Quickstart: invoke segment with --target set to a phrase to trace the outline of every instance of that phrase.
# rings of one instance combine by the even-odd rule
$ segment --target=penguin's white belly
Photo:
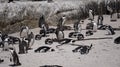
[[[109,33],[107,34],[111,34],[111,31],[108,29],[105,30]]]
[[[64,34],[60,31],[58,34],[59,41],[60,40],[64,38]]]
[[[21,37],[23,37],[27,38],[28,34],[28,30],[26,29],[24,29],[21,33]]]
[[[2,38],[0,36],[0,42],[2,42]]]
[[[113,13],[115,14],[112,14],[112,16],[111,20],[117,20],[117,13]]]
[[[9,47],[8,42],[4,42],[4,49],[8,49]]]
[[[89,19],[93,19],[93,17],[92,13],[89,13]]]
[[[93,25],[93,31],[96,32],[97,30],[97,24],[95,23],[93,23],[94,27]]]
[[[30,43],[29,46],[30,48],[34,43],[35,39],[33,38],[32,38]]]

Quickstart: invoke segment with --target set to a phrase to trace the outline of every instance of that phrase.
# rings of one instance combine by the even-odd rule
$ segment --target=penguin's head
[[[89,12],[94,12],[91,10],[89,10]]]
[[[73,40],[72,39],[72,43],[75,43],[77,41]]]
[[[56,50],[55,49],[51,49],[52,52]]]
[[[65,19],[66,17],[67,16],[63,15],[62,18]]]
[[[14,48],[10,47],[9,50],[12,54],[14,50]]]

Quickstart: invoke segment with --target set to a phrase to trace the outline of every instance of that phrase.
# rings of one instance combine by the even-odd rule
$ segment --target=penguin
[[[82,54],[88,54],[90,52],[88,51],[92,49],[90,48],[94,45],[91,44],[90,46],[83,45],[79,46],[73,50],[71,51],[74,52],[80,52]]]
[[[9,50],[11,54],[13,59],[12,59],[14,64],[12,65],[15,66],[20,66],[21,64],[19,60],[18,54],[16,53],[15,49],[11,48],[9,48]],[[10,58],[10,60],[11,60],[11,59]]]
[[[71,42],[72,43],[74,43],[76,41],[71,39],[66,38],[61,40],[58,42],[62,45],[63,44],[67,44]]]
[[[0,58],[0,63],[4,62],[4,60]]]
[[[35,40],[39,40],[43,37],[39,34],[35,35]]]
[[[79,19],[78,21],[74,23],[74,31],[77,32],[81,32],[82,30],[81,25]]]
[[[28,48],[32,48],[31,47],[34,43],[34,35],[32,31],[29,35],[28,33],[28,39],[27,37],[28,43]]]
[[[16,44],[17,41],[18,43],[20,39],[18,37],[10,36],[9,37],[9,43],[12,44]]]
[[[44,15],[41,15],[39,19],[39,23],[38,24],[41,29],[42,27],[42,25],[45,24],[45,19]]]
[[[2,34],[0,32],[0,47],[4,47],[3,41],[2,38]]]
[[[103,25],[103,19],[104,21],[103,15],[99,15],[97,21],[97,26],[99,26]]]
[[[89,31],[86,31],[86,36],[94,35],[92,34],[94,33],[90,30],[87,30]]]
[[[19,48],[19,54],[21,54],[28,53],[28,49],[29,47],[28,43],[25,39],[24,37],[21,42],[21,40],[20,39]]]
[[[64,32],[61,30],[57,28],[55,33],[58,40],[60,40],[64,39]]]
[[[114,28],[113,30],[112,26],[108,25],[106,25],[106,30],[108,33],[108,35],[114,35],[115,33]]]
[[[8,51],[9,45],[9,37],[7,36],[4,41],[4,46],[3,50],[6,51]]]
[[[53,44],[53,39],[48,38],[45,40],[45,44],[49,44],[49,45]]]
[[[114,41],[115,44],[120,44],[120,37],[117,37]]]
[[[48,52],[52,52],[56,50],[51,47],[47,46],[42,46],[33,51],[35,52],[44,53]]]
[[[93,20],[94,18],[93,10],[89,10],[89,20]]]
[[[29,31],[29,27],[24,25],[21,27],[20,33],[20,37],[23,38],[28,38]]]

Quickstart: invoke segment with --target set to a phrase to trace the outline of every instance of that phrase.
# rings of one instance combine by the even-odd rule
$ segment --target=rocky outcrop
[[[20,24],[18,23],[23,22],[30,21],[26,24],[30,24],[28,23],[33,21],[37,22],[34,24],[37,24],[38,20],[41,15],[44,15],[47,22],[53,24],[55,24],[62,15],[66,15],[68,20],[71,19],[82,19],[87,17],[88,15],[88,11],[89,9],[93,9],[95,12],[95,14],[97,14],[97,10],[98,4],[96,0],[94,1],[91,0],[91,2],[85,1],[81,1],[77,0],[75,1],[56,1],[48,3],[47,1],[35,2],[37,1],[29,1],[25,2],[17,1],[9,3],[0,3],[0,30],[7,29],[5,28],[11,29],[7,26],[11,26],[14,27],[11,25]]]

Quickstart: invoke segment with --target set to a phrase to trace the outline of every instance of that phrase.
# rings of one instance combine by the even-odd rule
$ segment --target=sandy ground
[[[20,62],[23,64],[19,67],[38,67],[44,65],[59,65],[65,67],[120,67],[120,44],[114,44],[114,40],[116,37],[120,36],[120,31],[114,31],[117,33],[114,35],[105,35],[108,33],[104,30],[99,30],[91,36],[85,36],[85,37],[85,39],[90,38],[97,38],[108,37],[112,37],[113,39],[103,39],[89,40],[79,41],[75,42],[75,44],[82,45],[91,45],[92,42],[93,46],[92,48],[88,54],[82,55],[78,52],[79,53],[74,53],[71,51],[77,47],[69,44],[65,44],[65,45],[59,47],[59,49],[56,48],[56,46],[60,44],[56,43],[54,43],[51,45],[50,46],[57,50],[55,52],[39,53],[34,53],[34,50],[38,48],[40,46],[47,45],[44,42],[46,38],[55,38],[55,36],[54,34],[50,34],[50,36],[45,38],[42,38],[42,40],[35,41],[34,45],[31,47],[34,49],[30,50],[27,54],[19,54]],[[9,67],[10,63],[11,64],[13,63],[9,61],[9,52],[5,51],[1,51],[2,49],[0,48],[0,58],[4,59],[5,60],[4,62],[0,64],[0,67]],[[116,28],[118,28],[120,25],[120,19],[119,19],[115,22],[111,22],[110,20],[110,16],[104,15],[104,24],[109,24]],[[39,28],[31,29],[34,33],[34,34],[38,34],[39,32]],[[84,24],[82,26],[83,29],[85,29],[86,24],[90,21],[87,18],[84,22]],[[66,39],[67,37],[68,39],[68,34],[74,30],[70,30],[72,31],[64,31]],[[19,33],[13,33],[15,34],[11,34],[11,35],[20,37],[19,36]],[[18,44],[17,44],[13,46],[15,46],[18,53]],[[87,30],[84,30],[81,32],[85,35],[85,32]],[[97,21],[97,15],[95,18],[95,21]]]

